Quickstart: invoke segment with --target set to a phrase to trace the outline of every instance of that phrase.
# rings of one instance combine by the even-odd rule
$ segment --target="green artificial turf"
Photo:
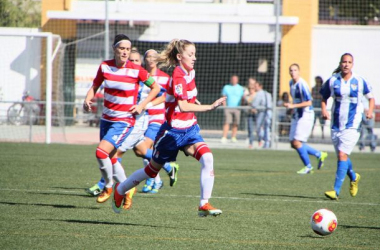
[[[95,155],[95,146],[27,144],[0,143],[0,249],[380,249],[380,158],[378,154],[353,154],[351,158],[355,169],[361,176],[358,195],[353,199],[349,193],[349,178],[344,181],[339,201],[331,201],[324,197],[324,192],[333,188],[337,158],[330,152],[324,168],[311,175],[299,176],[295,172],[303,167],[295,151],[235,150],[214,149],[215,184],[211,204],[224,211],[221,216],[202,218],[196,216],[200,190],[199,185],[200,167],[197,161],[180,153],[178,159],[180,167],[178,184],[172,188],[164,171],[160,172],[165,184],[158,194],[144,194],[139,192],[135,195],[131,210],[116,215],[112,210],[110,201],[100,205],[83,191],[97,182],[100,176]],[[310,228],[310,218],[313,212],[321,208],[331,209],[338,218],[338,229],[330,236],[322,237],[315,234]],[[127,175],[142,167],[142,160],[128,151],[123,160]],[[312,159],[313,166],[317,166],[316,159]]]

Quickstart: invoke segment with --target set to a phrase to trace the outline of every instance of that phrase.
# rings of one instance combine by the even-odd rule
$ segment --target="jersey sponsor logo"
[[[175,91],[177,95],[182,95],[183,93],[183,89],[181,84],[180,84],[176,86],[175,87]]]

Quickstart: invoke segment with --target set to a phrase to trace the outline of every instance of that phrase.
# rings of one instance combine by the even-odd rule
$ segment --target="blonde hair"
[[[182,54],[186,47],[190,45],[196,46],[191,42],[187,40],[179,39],[173,39],[173,40],[169,42],[169,43],[163,51],[158,54],[157,62],[162,64],[159,66],[165,67],[169,67],[177,65],[179,63],[177,58],[177,54]]]

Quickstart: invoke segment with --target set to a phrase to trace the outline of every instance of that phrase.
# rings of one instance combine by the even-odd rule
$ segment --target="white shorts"
[[[340,131],[336,131],[332,130],[331,133],[331,137],[336,153],[340,151],[346,153],[344,154],[350,155],[352,151],[357,143],[360,136],[360,134],[357,130],[357,129],[352,128],[354,129],[347,129]]]
[[[292,118],[291,122],[291,126],[289,135],[289,139],[290,141],[297,140],[303,142],[307,142],[312,130],[314,121],[314,112],[304,112],[302,117],[297,119]]]
[[[149,117],[144,111],[144,113],[137,116],[136,117],[135,126],[134,126],[132,131],[122,144],[118,149],[123,152],[125,152],[128,150],[132,149],[144,140],[145,136],[144,136],[146,129],[147,131],[149,121]]]

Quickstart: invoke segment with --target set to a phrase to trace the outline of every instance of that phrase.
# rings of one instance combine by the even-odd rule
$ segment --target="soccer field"
[[[180,165],[178,184],[170,188],[165,172],[160,173],[166,185],[156,195],[136,193],[131,210],[116,215],[112,210],[110,200],[103,204],[97,204],[94,197],[87,196],[84,189],[94,184],[100,176],[95,156],[95,146],[24,144],[0,143],[0,249],[337,249],[380,249],[380,159],[378,154],[353,154],[351,158],[355,169],[362,176],[357,197],[353,198],[349,195],[349,179],[345,179],[339,201],[331,201],[324,197],[324,191],[331,190],[335,179],[336,156],[330,153],[324,168],[311,175],[301,176],[294,173],[303,166],[296,153],[291,151],[239,150],[213,149],[216,179],[211,204],[224,211],[221,216],[201,218],[196,215],[199,198],[199,162],[180,154],[177,161]],[[322,237],[315,234],[310,228],[310,218],[313,212],[321,208],[331,209],[338,218],[338,229],[330,236]],[[128,152],[122,160],[128,175],[142,166],[141,159]],[[311,159],[315,167],[317,160]]]

